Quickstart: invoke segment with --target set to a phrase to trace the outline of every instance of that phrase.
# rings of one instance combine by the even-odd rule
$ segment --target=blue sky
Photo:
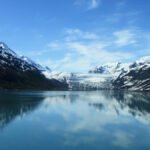
[[[117,62],[115,61],[128,62],[133,61],[146,55],[150,55],[150,6],[150,0],[23,0],[12,0],[14,1],[6,0],[0,0],[0,40],[8,44],[10,48],[11,48],[21,55],[26,55],[39,63],[48,66],[54,70],[67,71],[87,71],[97,65],[103,64],[107,62]]]

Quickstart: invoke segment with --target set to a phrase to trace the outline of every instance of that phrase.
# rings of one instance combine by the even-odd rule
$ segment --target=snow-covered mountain
[[[114,77],[115,78],[119,76],[120,74],[121,73],[128,70],[129,63],[123,63],[125,64],[118,62],[114,62],[116,63],[108,63],[100,66],[96,66],[95,68],[90,70],[89,73],[94,73],[99,74],[110,75]]]
[[[114,84],[113,84],[116,89],[120,89],[137,90],[150,90],[150,56],[145,56],[147,57],[144,57],[136,61],[130,65],[129,64],[129,69],[126,71],[121,73],[118,78],[114,81]]]
[[[51,72],[49,68],[45,68],[40,65],[35,63],[35,62],[28,58],[24,56],[20,56],[17,54],[6,45],[5,43],[1,42],[0,43],[0,84],[0,88],[25,88],[42,89],[42,88],[46,89],[50,89],[58,87],[63,87],[64,83],[60,83],[60,81],[55,81],[57,80],[51,79],[52,80],[45,78],[45,76],[41,73],[44,71],[51,73],[49,72]]]
[[[5,44],[6,43],[0,42],[0,65],[5,65],[3,64],[13,67],[13,66],[17,67],[14,69],[18,69],[23,71],[32,70],[47,71],[51,71],[49,70],[45,67],[43,67],[40,65],[36,63],[29,58],[24,56],[20,56],[18,55]]]
[[[101,66],[98,66],[88,72],[90,73],[75,73],[55,72],[51,71],[48,67],[43,67],[33,61],[29,58],[24,56],[19,56],[4,43],[0,41],[0,73],[1,71],[0,78],[0,88],[22,88],[37,87],[37,84],[41,88],[42,86],[46,88],[51,87],[67,87],[68,84],[69,89],[76,90],[80,90],[103,89],[117,89],[140,90],[150,90],[150,56],[147,56],[140,59],[133,63],[126,64],[118,63],[119,62],[113,63],[108,63]]]
[[[122,64],[117,62],[115,63],[108,63],[104,65],[100,66],[98,66],[95,68],[89,71],[89,73],[66,73],[62,72],[58,73],[59,72],[55,72],[47,73],[49,72],[44,72],[44,75],[48,78],[53,78],[58,80],[62,82],[66,82],[69,86],[69,89],[76,90],[87,90],[104,89],[112,89],[113,87],[112,82],[119,76],[121,72],[123,72],[128,69],[128,64]]]
[[[101,74],[105,75],[108,74],[113,77],[110,84],[113,84],[109,87],[112,87],[112,89],[120,89],[137,90],[150,90],[150,56],[146,56],[144,57],[143,57],[133,63],[121,64],[123,63],[111,63],[96,67],[95,69],[88,71],[91,73]]]
[[[83,90],[102,89],[120,89],[139,90],[150,90],[150,57],[147,56],[140,59],[133,63],[124,63],[126,64],[118,63],[108,63],[104,65],[95,67],[95,68],[89,71],[89,73],[66,73],[62,72],[58,73],[59,72],[55,72],[47,73],[49,72],[44,72],[44,74],[47,78],[51,78],[56,79],[62,82],[64,82],[68,84],[70,89],[75,90]]]

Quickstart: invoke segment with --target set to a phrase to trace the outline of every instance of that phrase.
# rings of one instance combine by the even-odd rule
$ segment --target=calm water
[[[100,91],[96,91],[94,92],[0,92],[0,150],[76,150],[125,150],[150,150],[150,93],[131,93]]]

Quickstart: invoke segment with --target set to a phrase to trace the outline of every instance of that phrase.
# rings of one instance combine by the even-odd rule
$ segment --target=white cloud
[[[64,50],[63,57],[57,61],[50,61],[49,64],[46,60],[45,64],[51,66],[52,70],[69,71],[88,71],[92,66],[103,64],[108,62],[125,61],[129,59],[134,58],[134,54],[128,52],[122,51],[124,52],[118,51],[113,51],[112,48],[116,47],[114,44],[116,39],[110,40],[111,39],[102,40],[102,39],[98,34],[91,32],[83,31],[79,29],[69,29],[65,30],[64,38],[65,39],[52,42],[49,45],[51,49],[51,53],[53,48],[54,50],[59,47],[61,54]],[[114,37],[113,33],[111,36]],[[58,54],[59,56],[59,51]]]
[[[122,46],[131,45],[129,44],[134,44],[138,41],[136,41],[136,37],[135,33],[131,32],[133,31],[127,30],[120,30],[122,31],[118,31],[113,33],[116,39],[115,42],[116,45],[120,47]]]
[[[46,44],[45,49],[38,51],[34,51],[33,56],[36,54],[39,55],[39,60],[42,58],[42,60],[38,62],[44,65],[49,66],[52,70],[72,72],[73,71],[82,72],[86,72],[90,69],[98,65],[101,65],[107,63],[122,62],[126,62],[133,61],[141,56],[149,55],[149,48],[150,38],[149,33],[145,33],[135,28],[129,28],[127,29],[108,32],[104,32],[100,31],[94,32],[84,31],[80,29],[76,28],[74,29],[68,29],[64,30],[64,33],[61,39],[52,41],[48,44]]]
[[[83,6],[84,7],[88,10],[90,10],[95,9],[99,7],[101,1],[99,0],[75,0],[75,5],[79,6]]]
[[[41,64],[49,66],[52,70],[61,71],[66,71],[70,72],[75,71],[86,72],[91,68],[95,66],[105,64],[105,63],[124,62],[134,61],[138,57],[142,55],[145,55],[149,53],[149,45],[148,47],[149,40],[149,36],[145,37],[145,33],[143,33],[139,30],[133,29],[128,29],[113,31],[109,33],[106,33],[105,37],[103,33],[84,31],[80,29],[76,28],[74,29],[66,29],[64,33],[62,38],[58,40],[52,41],[49,43],[47,49],[42,51],[41,52],[40,54],[44,53],[44,55],[49,56],[49,60],[45,59]],[[138,36],[140,33],[140,37]],[[57,49],[57,54],[56,52]]]
[[[66,41],[69,41],[82,39],[83,41],[83,39],[86,40],[95,40],[99,38],[100,37],[96,34],[91,32],[84,32],[79,29],[68,29],[64,32],[66,32]]]
[[[88,43],[73,42],[67,43],[67,48],[73,50],[74,53],[78,54],[78,59],[76,59],[75,64],[78,63],[77,67],[78,66],[81,66],[85,68],[80,68],[76,67],[78,71],[79,69],[84,70],[86,71],[87,69],[92,67],[92,64],[96,65],[97,64],[103,64],[109,62],[113,62],[117,61],[128,60],[128,59],[133,57],[133,55],[128,53],[127,52],[123,54],[120,52],[111,52],[107,50],[106,50],[109,46],[102,43],[101,44],[100,41],[92,43],[86,44]],[[72,60],[73,61],[74,61],[73,57]],[[67,63],[70,64],[72,63]],[[70,67],[71,69],[71,64]]]

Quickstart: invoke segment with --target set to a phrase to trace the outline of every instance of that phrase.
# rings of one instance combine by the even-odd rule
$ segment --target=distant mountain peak
[[[18,57],[18,55],[12,50],[8,47],[8,45],[3,42],[0,42],[0,51],[4,53],[5,53],[5,52],[10,54],[16,57]]]
[[[31,60],[30,58],[24,56],[20,56],[18,55],[12,50],[3,42],[0,42],[0,82],[0,89],[6,88],[7,89],[43,89],[62,88],[67,88],[67,84],[61,83],[61,82],[54,79],[48,79],[44,76],[43,71],[51,72],[49,68],[45,68]]]
[[[138,60],[135,62],[140,63],[150,63],[150,56],[145,56],[143,57],[142,57]]]
[[[44,71],[48,71],[51,69],[48,69],[36,63],[32,60],[29,58],[25,56],[20,56],[17,54],[7,46],[8,45],[3,42],[0,42],[0,65],[2,65],[3,67],[4,64],[10,66],[16,66],[15,69],[19,68],[24,71],[29,70],[33,70],[35,69],[40,71],[40,72]]]
[[[8,49],[8,47],[4,42],[0,42],[0,49]]]
[[[127,69],[129,65],[129,64],[117,62],[112,62],[114,63],[107,63],[103,65],[98,66],[93,69],[89,71],[89,73],[93,73],[104,74],[110,74],[114,76],[115,77],[119,76],[119,74],[123,71],[127,70]]]

